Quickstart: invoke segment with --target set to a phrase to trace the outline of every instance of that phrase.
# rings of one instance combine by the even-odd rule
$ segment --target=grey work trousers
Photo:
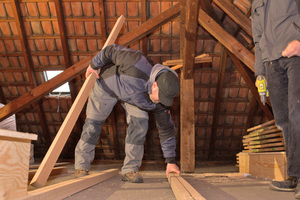
[[[87,106],[86,113],[87,117],[82,131],[81,137],[79,141],[76,146],[75,153],[75,169],[83,169],[90,170],[91,163],[94,159],[95,155],[95,147],[100,136],[102,126],[105,121],[111,112],[118,100],[110,95],[102,89],[101,85],[97,80],[90,94]],[[131,105],[127,103],[123,103],[122,105],[126,111],[127,121],[128,125],[126,138],[125,141],[125,153],[126,155],[122,169],[122,175],[132,171],[138,172],[141,165],[144,152],[144,143],[148,129],[148,122],[149,118],[147,112],[142,110],[135,106]]]
[[[287,161],[287,172],[288,176],[296,177],[300,178],[300,109],[300,57],[295,56],[290,58],[281,58],[277,60],[270,62],[265,62],[266,71],[266,75],[272,108],[274,115],[276,124],[278,128],[282,130],[284,137],[286,151]]]

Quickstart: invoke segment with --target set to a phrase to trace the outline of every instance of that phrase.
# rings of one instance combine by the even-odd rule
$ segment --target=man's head
[[[157,76],[155,81],[152,86],[152,94],[149,95],[151,100],[155,103],[159,103],[159,102],[166,106],[172,106],[174,97],[178,94],[180,90],[180,86],[179,81],[177,77],[173,72],[169,71],[164,71],[166,72],[163,72]]]

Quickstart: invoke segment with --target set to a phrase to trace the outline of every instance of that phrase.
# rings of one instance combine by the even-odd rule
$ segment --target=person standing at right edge
[[[300,31],[300,0],[252,0],[252,17],[251,15],[253,38],[255,45],[255,76],[262,75],[266,77],[273,112],[277,126],[283,133],[285,144],[287,160],[287,175],[290,177],[284,181],[279,181],[273,180],[270,184],[270,189],[280,191],[295,191],[295,198],[300,199],[300,108],[300,61],[299,52],[287,53],[296,49],[299,51]]]

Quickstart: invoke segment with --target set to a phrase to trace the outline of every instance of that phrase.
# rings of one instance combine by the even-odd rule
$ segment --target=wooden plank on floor
[[[71,164],[71,162],[57,162],[59,163],[55,163],[54,167],[62,166]],[[39,168],[40,164],[31,164],[33,165],[29,165],[29,169],[35,169]]]
[[[199,200],[205,200],[205,199],[202,195],[198,193],[198,191],[193,188],[190,184],[179,175],[175,173],[170,173],[168,179],[169,183],[176,198],[176,200],[184,200],[188,199]]]
[[[67,167],[54,167],[51,172],[50,175],[50,176],[54,176],[62,174],[67,173],[68,169]],[[29,170],[28,176],[28,180],[31,180],[36,172],[38,170],[36,169],[33,169]]]
[[[26,196],[22,197],[17,200],[39,200],[43,199],[60,200],[69,196],[85,189],[119,174],[119,170],[117,169],[110,169],[104,171],[100,173],[90,174],[90,175],[78,178],[52,185],[48,186],[28,192]]]
[[[35,187],[39,188],[44,186],[50,174],[52,169],[60,154],[68,138],[81,111],[96,80],[97,79],[95,74],[91,73],[85,81],[77,96],[68,113],[64,121],[54,139],[43,160],[40,167],[38,169],[30,184]],[[115,41],[125,21],[125,18],[122,14],[118,19],[109,36],[106,42],[103,47],[104,48],[109,45],[114,44]]]

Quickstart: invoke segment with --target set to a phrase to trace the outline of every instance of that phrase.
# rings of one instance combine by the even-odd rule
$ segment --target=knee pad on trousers
[[[88,119],[85,120],[85,124],[84,124],[81,136],[81,140],[82,140],[90,144],[95,145],[97,144],[102,128],[104,121],[98,121],[86,118]]]
[[[139,145],[143,145],[145,140],[145,138],[148,128],[148,119],[143,118],[139,118],[132,116],[130,116],[130,122],[127,130],[126,143]]]

